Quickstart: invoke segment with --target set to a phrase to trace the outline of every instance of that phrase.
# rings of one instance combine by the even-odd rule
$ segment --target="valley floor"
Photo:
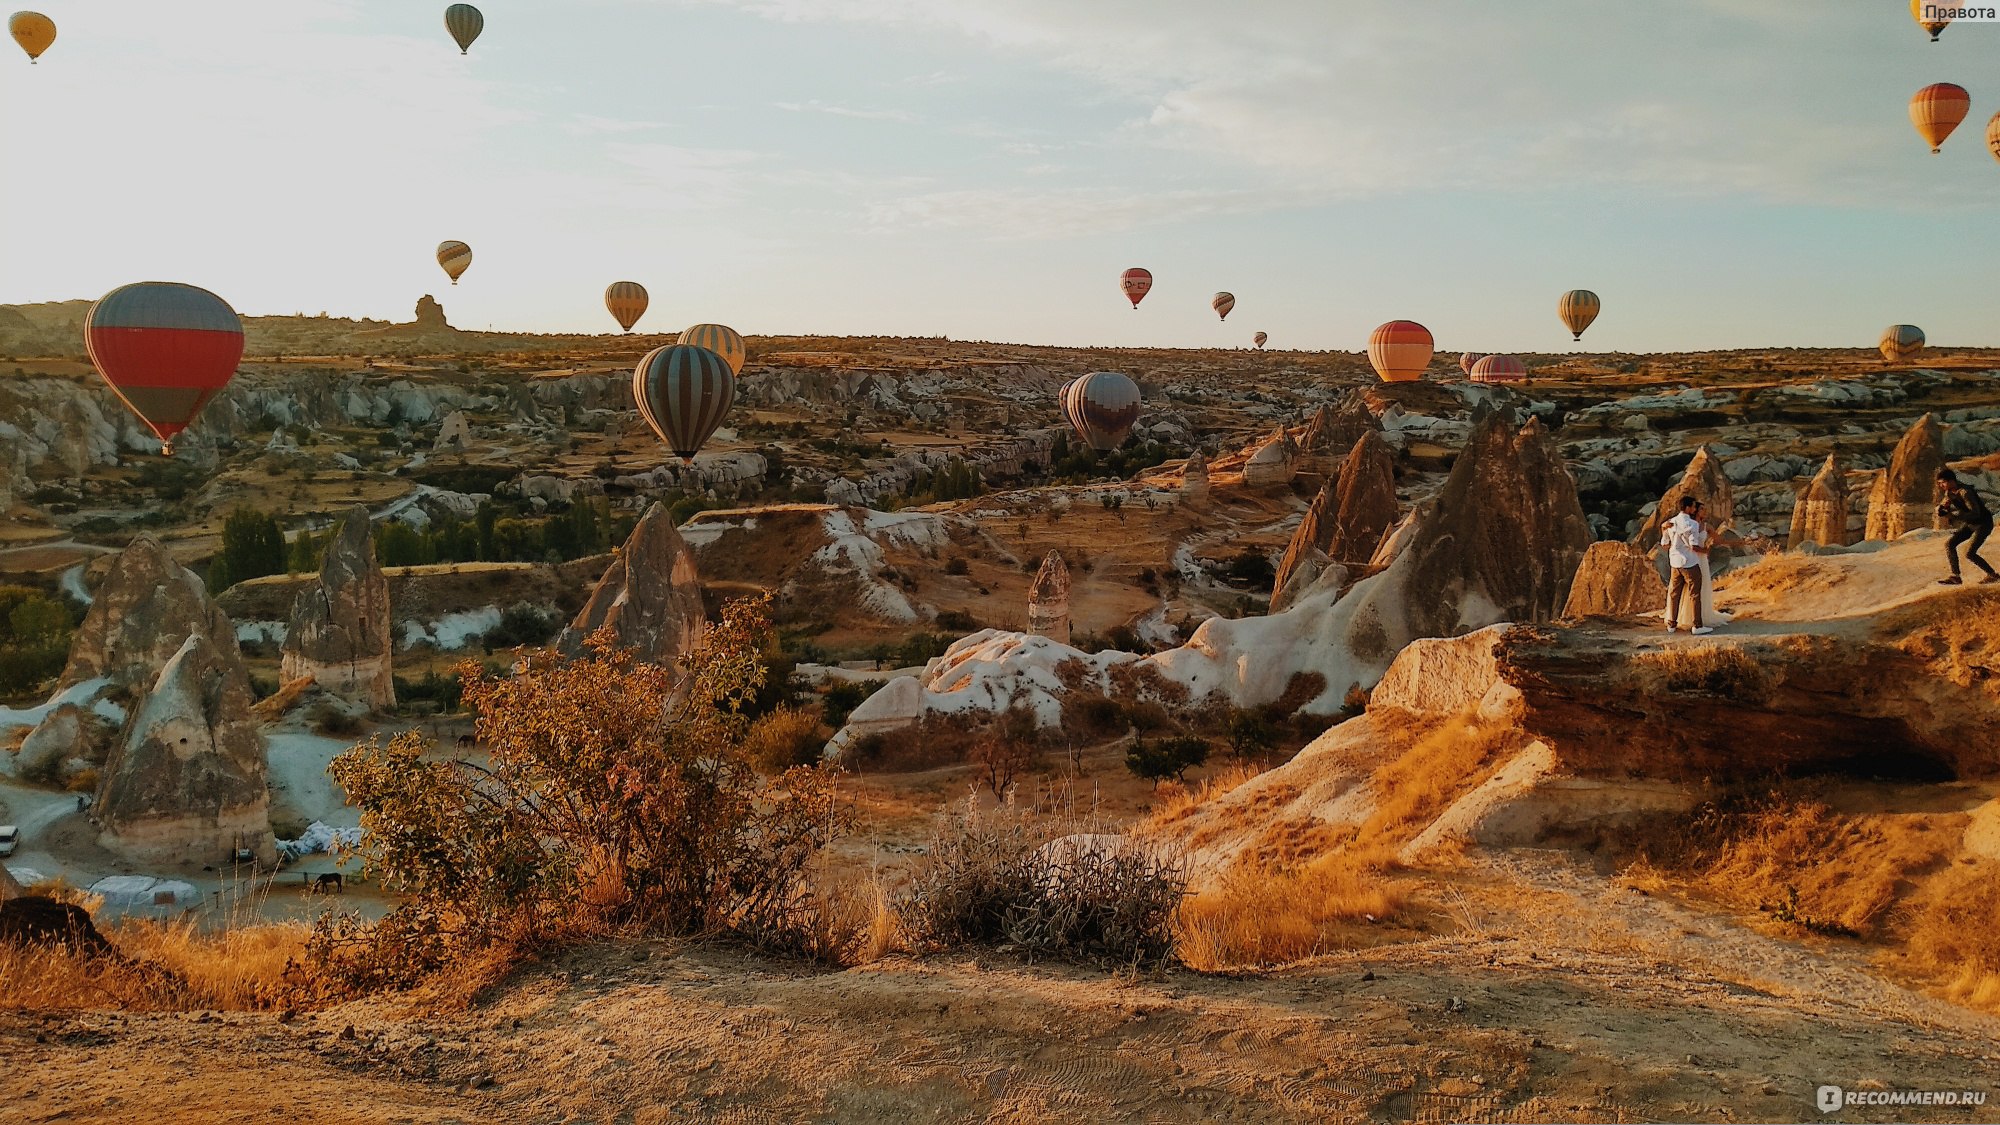
[[[841,973],[812,973],[727,948],[599,945],[524,971],[466,1011],[420,1013],[379,1001],[281,1021],[276,1015],[0,1014],[0,1117],[28,1122],[110,1120],[172,1108],[182,1121],[444,1122],[1305,1121],[2000,1120],[2000,1021],[1903,988],[1879,975],[1859,945],[1789,942],[1751,931],[1735,919],[1607,881],[1552,853],[1516,852],[1438,877],[1427,895],[1452,924],[1449,936],[1328,956],[1264,975],[1120,977],[1082,968],[1023,964],[1009,955],[896,958]],[[1971,1090],[1990,1095],[1982,1107],[1872,1108],[1821,1116],[1813,1100],[1824,1083],[1855,1089]]]

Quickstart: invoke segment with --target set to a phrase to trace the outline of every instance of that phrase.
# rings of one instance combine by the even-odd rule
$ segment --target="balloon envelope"
[[[726,326],[715,324],[699,324],[686,329],[677,338],[678,343],[707,349],[721,356],[729,365],[732,372],[739,375],[747,356],[747,349],[742,336]]]
[[[1559,316],[1573,334],[1573,339],[1579,340],[1582,334],[1596,318],[1601,310],[1601,301],[1594,292],[1579,289],[1566,292],[1559,301]]]
[[[640,414],[673,453],[688,463],[724,420],[734,402],[736,376],[723,357],[707,349],[675,343],[655,349],[640,360],[634,372],[633,393]]]
[[[649,307],[649,296],[642,284],[629,281],[619,281],[608,287],[605,294],[605,301],[608,311],[628,334]]]
[[[1465,374],[1470,375],[1475,365],[1482,359],[1486,358],[1484,354],[1480,353],[1466,352],[1461,355],[1460,362],[1461,369]]]
[[[468,53],[470,45],[477,39],[483,30],[484,22],[483,15],[473,4],[455,3],[446,8],[445,23],[448,31],[461,50],[462,55]]]
[[[1935,83],[1918,91],[1911,99],[1909,111],[1913,125],[1935,154],[1941,152],[1941,145],[1970,112],[1971,102],[1969,94],[1963,87],[1950,83]]]
[[[1113,372],[1095,372],[1083,376],[1065,386],[1061,393],[1064,412],[1079,436],[1092,448],[1101,452],[1116,449],[1126,438],[1140,416],[1141,396],[1138,385],[1125,374]]]
[[[53,20],[39,12],[23,11],[12,14],[9,20],[9,28],[12,38],[27,54],[32,62],[36,61],[55,40],[57,32]]]
[[[1898,362],[1922,350],[1927,342],[1921,329],[1912,325],[1902,324],[1889,326],[1883,333],[1878,345],[1881,353],[1888,362]]]
[[[1125,270],[1121,275],[1120,284],[1122,292],[1126,295],[1135,310],[1152,286],[1154,278],[1148,270],[1135,267]]]
[[[1415,381],[1420,378],[1434,354],[1434,340],[1428,329],[1414,321],[1398,320],[1380,325],[1371,335],[1368,348],[1369,359],[1380,378],[1387,382]]]
[[[1469,371],[1472,382],[1498,384],[1522,383],[1527,381],[1527,370],[1525,364],[1517,358],[1509,355],[1488,355],[1477,361]]]
[[[1257,331],[1253,337],[1253,342],[1256,347],[1262,349],[1268,341],[1268,333],[1261,331]]]
[[[206,404],[233,378],[245,347],[241,320],[224,300],[207,290],[179,283],[149,282],[123,286],[98,299],[85,318],[86,348],[94,365],[116,394],[163,442],[163,453],[172,454],[172,439],[192,423]]]
[[[1986,141],[1990,151],[1996,160],[2000,160],[2000,113],[1996,113],[1987,126]]]
[[[1928,18],[1925,11],[1927,6],[1934,11],[1941,6],[1938,0],[1911,0],[1911,12],[1913,20],[1929,35],[1932,42],[1937,42],[1942,31],[1951,21],[1947,19]]]
[[[447,241],[439,245],[436,259],[455,285],[460,277],[467,271],[472,261],[472,250],[466,243],[455,241]]]
[[[1224,292],[1218,292],[1212,300],[1212,308],[1218,313],[1220,318],[1226,321],[1227,316],[1237,302],[1232,293]]]

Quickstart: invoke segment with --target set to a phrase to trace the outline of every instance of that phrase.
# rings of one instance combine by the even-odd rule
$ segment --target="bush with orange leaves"
[[[797,767],[769,780],[759,775],[744,750],[746,711],[766,673],[759,659],[770,630],[761,601],[733,602],[697,649],[672,666],[645,665],[601,633],[576,660],[545,651],[524,653],[511,675],[495,676],[470,663],[459,670],[486,763],[431,757],[432,744],[412,731],[386,744],[359,745],[336,759],[330,770],[362,812],[363,852],[370,869],[408,900],[379,925],[327,922],[316,935],[300,976],[325,982],[334,995],[407,985],[475,949],[500,943],[523,947],[613,931],[662,935],[737,933],[782,946],[824,951],[824,935],[795,935],[793,928],[825,915],[811,899],[811,863],[846,825],[831,773]]]

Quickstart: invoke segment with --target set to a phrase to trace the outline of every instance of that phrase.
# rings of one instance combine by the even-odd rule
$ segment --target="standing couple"
[[[1691,602],[1689,621],[1693,635],[1708,635],[1714,631],[1713,623],[1727,622],[1728,616],[1715,609],[1709,554],[1714,537],[1703,518],[1704,505],[1692,495],[1681,498],[1679,513],[1664,526],[1661,543],[1667,552],[1672,571],[1666,612],[1667,632],[1676,632],[1681,618],[1680,607],[1684,596]]]

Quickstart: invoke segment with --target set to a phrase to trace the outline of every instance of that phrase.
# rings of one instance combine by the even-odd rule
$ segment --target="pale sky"
[[[1072,345],[1236,346],[1265,329],[1276,347],[1359,349],[1377,322],[1419,319],[1447,350],[1567,350],[1554,305],[1565,288],[1596,289],[1606,309],[1582,347],[1639,351],[1775,345],[1871,346],[1885,324],[1918,323],[1936,344],[1992,344],[2000,235],[2000,172],[1982,137],[2000,101],[2000,24],[1956,24],[1933,46],[1898,0],[485,0],[486,33],[462,58],[427,0],[32,0],[61,30],[39,66],[0,43],[0,121],[6,132],[0,303],[92,297],[131,280],[182,280],[215,289],[245,315],[317,312],[406,320],[419,294],[434,293],[461,328],[611,332],[601,293],[611,280],[640,280],[654,299],[641,331],[716,320],[750,333],[898,334]],[[1909,95],[1934,80],[1971,89],[1973,113],[1934,158],[1907,120]],[[474,267],[453,289],[432,258],[444,238],[472,244]],[[1115,285],[1127,265],[1152,269],[1157,286],[1135,315]],[[1207,308],[1218,288],[1239,298],[1227,324]]]

